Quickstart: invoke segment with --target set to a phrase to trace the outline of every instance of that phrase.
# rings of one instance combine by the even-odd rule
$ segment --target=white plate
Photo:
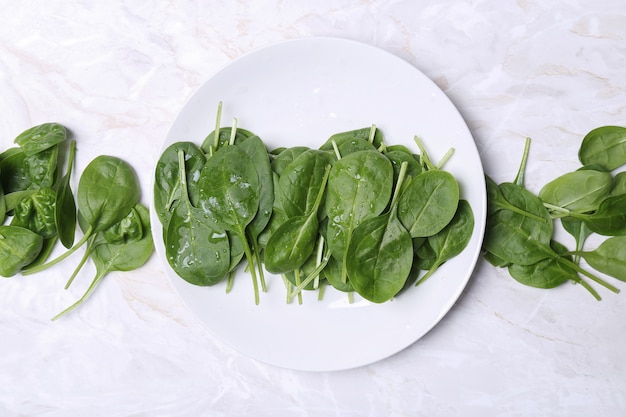
[[[317,292],[306,292],[303,305],[285,303],[285,291],[281,278],[267,274],[268,293],[261,293],[260,304],[255,306],[250,276],[242,270],[236,277],[232,292],[225,295],[225,285],[198,287],[188,284],[174,273],[165,260],[160,223],[152,210],[153,231],[157,251],[175,288],[190,308],[216,337],[239,352],[266,363],[295,370],[326,371],[346,369],[369,364],[399,352],[416,341],[437,324],[453,305],[467,284],[479,255],[486,219],[486,195],[481,161],[471,134],[459,113],[443,92],[429,79],[414,67],[397,57],[374,47],[348,40],[325,38],[309,38],[283,42],[255,51],[235,60],[209,78],[190,99],[174,122],[164,142],[163,149],[175,141],[192,141],[199,144],[214,127],[218,102],[223,101],[222,126],[230,125],[233,117],[237,118],[239,127],[251,130],[262,138],[268,147],[303,145],[319,147],[331,134],[376,124],[382,131],[388,144],[405,144],[418,153],[412,136],[419,135],[435,162],[450,148],[455,148],[455,153],[445,166],[460,182],[462,196],[470,202],[475,215],[475,227],[472,241],[463,253],[445,264],[425,283],[384,304],[372,304],[355,295],[353,304],[349,304],[346,294],[327,288],[322,301],[317,301]]]

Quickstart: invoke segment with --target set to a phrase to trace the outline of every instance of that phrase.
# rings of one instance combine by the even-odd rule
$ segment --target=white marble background
[[[0,146],[7,149],[17,134],[35,124],[53,120],[67,125],[79,141],[78,169],[100,153],[122,156],[136,167],[147,203],[153,164],[168,127],[193,91],[213,72],[245,52],[285,39],[320,35],[354,39],[380,47],[406,59],[432,78],[458,106],[474,135],[487,173],[499,181],[513,179],[526,136],[533,138],[526,185],[534,192],[553,177],[579,166],[575,155],[582,136],[591,129],[606,124],[626,125],[626,3],[622,0],[581,1],[493,0],[442,1],[438,0],[316,0],[162,1],[144,2],[104,1],[0,0]],[[626,409],[626,294],[616,295],[602,291],[603,301],[597,302],[578,286],[567,285],[548,291],[526,288],[481,260],[461,299],[436,328],[406,350],[390,358],[361,368],[333,373],[304,373],[275,368],[244,357],[216,341],[178,299],[155,257],[140,271],[109,276],[82,310],[55,323],[48,319],[82,293],[93,270],[88,268],[70,291],[62,291],[68,272],[58,268],[44,274],[0,280],[0,416],[16,416],[355,416],[623,416]]]

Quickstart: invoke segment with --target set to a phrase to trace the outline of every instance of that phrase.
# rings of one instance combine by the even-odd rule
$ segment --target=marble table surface
[[[1,0],[4,19],[0,29],[0,146],[8,149],[16,135],[33,125],[54,120],[67,126],[78,140],[77,170],[98,154],[118,155],[134,165],[143,190],[142,201],[148,205],[154,164],[167,131],[189,97],[210,75],[244,53],[287,39],[318,36],[352,39],[381,48],[411,63],[435,82],[459,109],[475,139],[486,173],[501,182],[514,177],[526,137],[533,138],[525,185],[534,192],[552,178],[578,167],[577,150],[583,136],[598,125],[626,125],[626,6],[623,0],[570,1],[496,0],[436,1],[431,0],[305,1],[279,0],[122,2],[28,0],[20,2]],[[242,355],[217,340],[182,302],[155,255],[142,269],[109,275],[83,308],[53,323],[49,319],[82,293],[95,270],[89,264],[70,290],[63,290],[69,267],[57,267],[41,274],[0,280],[0,415],[5,416],[351,416],[622,416],[626,408],[626,295],[602,291],[599,303],[578,286],[567,284],[549,291],[525,287],[481,259],[460,298],[439,324],[411,346],[388,358],[359,368],[333,372],[301,372],[274,367]]]

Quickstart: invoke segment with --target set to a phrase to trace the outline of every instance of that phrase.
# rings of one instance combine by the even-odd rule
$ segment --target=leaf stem
[[[61,255],[54,259],[46,263],[29,269],[22,272],[23,275],[30,275],[44,270],[62,261],[67,258],[75,252],[84,244],[85,244],[90,237],[93,232],[93,226],[89,226],[89,227],[81,239],[73,246]]]
[[[558,261],[563,263],[584,275],[613,292],[617,294],[621,291],[614,286],[598,277],[590,272],[584,269],[577,264],[562,256],[580,254],[580,252],[576,251],[572,251],[565,254],[558,258]]]
[[[529,154],[531,139],[527,136],[525,143],[525,145],[521,163],[514,181],[515,184],[524,187],[524,178]]]
[[[211,155],[216,151],[219,145],[220,127],[221,118],[222,110],[222,101],[219,101],[218,106],[217,112],[216,121],[214,132],[214,143],[212,147],[211,148]]]
[[[421,157],[421,159],[425,165],[425,167],[429,170],[436,170],[437,168],[432,162],[423,144],[417,135],[414,136],[414,141],[415,141],[420,151]]]

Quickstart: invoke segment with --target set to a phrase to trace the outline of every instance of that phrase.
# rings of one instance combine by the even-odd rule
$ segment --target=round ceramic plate
[[[252,131],[261,137],[269,149],[284,146],[304,145],[317,148],[333,133],[376,125],[383,132],[387,144],[403,144],[418,153],[413,137],[419,135],[433,161],[437,161],[452,147],[456,151],[444,167],[459,180],[462,195],[472,206],[475,217],[475,227],[471,241],[463,253],[446,263],[426,282],[383,304],[372,304],[355,295],[350,303],[347,294],[328,288],[319,302],[317,292],[305,292],[303,302],[287,304],[285,287],[281,278],[267,274],[268,291],[261,294],[259,305],[255,305],[250,275],[240,267],[230,294],[225,292],[225,283],[210,287],[195,287],[177,276],[165,261],[161,227],[153,210],[152,219],[156,249],[174,286],[182,298],[214,336],[241,353],[266,363],[295,370],[318,371],[340,370],[366,365],[393,355],[415,342],[439,322],[454,304],[468,282],[478,258],[484,232],[486,213],[486,196],[482,164],[470,131],[457,110],[444,93],[429,79],[414,67],[396,56],[374,47],[349,40],[322,38],[308,38],[283,42],[255,51],[235,60],[209,78],[190,99],[175,120],[163,144],[163,149],[176,141],[192,141],[199,145],[214,128],[218,104],[223,101],[222,126],[230,125],[232,118],[237,118],[239,127]]]

